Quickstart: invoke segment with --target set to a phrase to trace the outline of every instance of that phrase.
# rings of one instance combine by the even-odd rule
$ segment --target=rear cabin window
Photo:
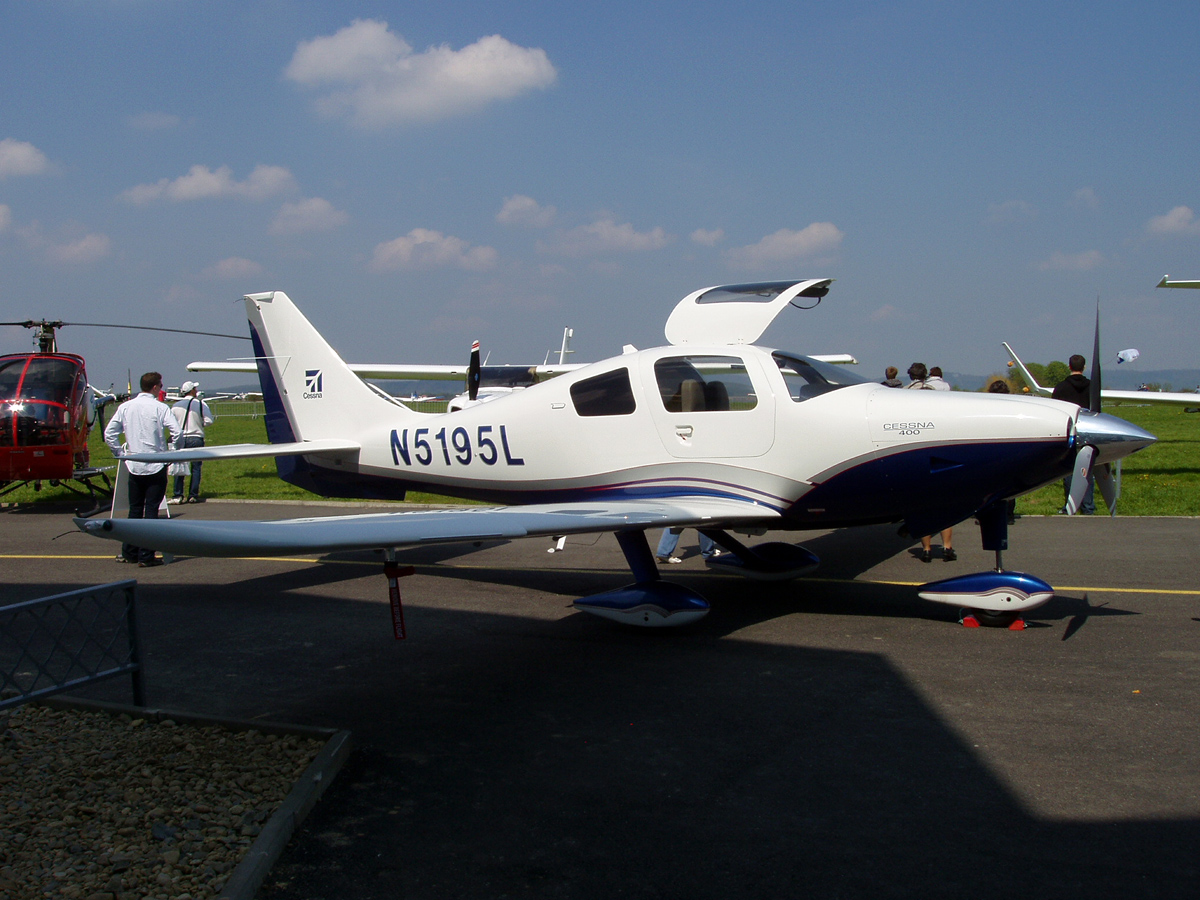
[[[721,356],[682,356],[661,359],[655,363],[655,374],[661,398],[665,409],[670,412],[752,410],[757,404],[757,395],[742,358]]]
[[[573,384],[570,389],[573,404],[578,415],[586,417],[629,415],[635,411],[636,405],[630,382],[628,369],[620,368]]]

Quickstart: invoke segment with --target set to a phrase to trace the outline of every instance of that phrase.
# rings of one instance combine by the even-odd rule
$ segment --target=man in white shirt
[[[104,431],[104,439],[114,456],[119,458],[125,453],[165,451],[168,447],[163,430],[169,431],[171,443],[177,441],[181,433],[180,427],[167,406],[155,398],[162,385],[161,373],[151,372],[143,375],[140,382],[141,393],[120,405]],[[163,463],[127,461],[125,465],[129,473],[129,518],[156,518],[167,488],[167,466]],[[118,560],[146,567],[162,565],[154,550],[125,543]],[[125,440],[124,451],[118,439],[123,433]]]
[[[181,443],[177,444],[177,450],[205,446],[205,427],[215,422],[215,415],[198,394],[199,383],[192,381],[184,381],[180,390],[181,399],[171,408],[171,413],[182,429]],[[173,495],[169,503],[193,503],[202,502],[199,496],[202,463],[194,460],[190,465],[190,484],[187,498],[184,500],[184,475],[174,475]]]

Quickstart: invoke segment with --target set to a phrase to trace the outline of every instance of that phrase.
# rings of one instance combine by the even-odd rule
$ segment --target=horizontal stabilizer
[[[179,462],[245,458],[266,458],[282,456],[313,455],[342,455],[358,453],[361,449],[361,443],[336,439],[321,439],[317,440],[275,444],[246,444],[222,445],[156,452],[123,454],[121,459],[143,462]]]

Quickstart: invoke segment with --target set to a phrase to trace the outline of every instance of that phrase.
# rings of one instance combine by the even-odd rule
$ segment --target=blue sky
[[[1154,290],[1162,274],[1200,279],[1200,77],[1191,48],[1200,29],[1200,3],[1190,2],[757,2],[453,3],[0,0],[0,319],[55,318],[245,333],[241,293],[284,289],[348,361],[458,363],[479,337],[495,362],[540,362],[570,324],[579,362],[664,342],[662,328],[676,300],[707,284],[803,277],[838,279],[819,308],[780,317],[762,343],[807,352],[852,352],[867,376],[916,360],[978,375],[1004,368],[1003,338],[1036,362],[1090,351],[1095,299],[1102,301],[1105,359],[1136,346],[1144,370],[1200,366],[1200,292]],[[157,368],[178,384],[186,361],[243,354],[234,342],[82,328],[62,332],[61,347],[85,354],[94,384]],[[3,352],[29,347],[24,330],[0,327]]]

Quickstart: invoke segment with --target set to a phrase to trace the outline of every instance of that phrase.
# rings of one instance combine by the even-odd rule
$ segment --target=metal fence
[[[210,407],[218,419],[225,417],[239,417],[260,418],[266,413],[263,401],[241,400],[224,400],[211,402]]]
[[[136,627],[135,604],[136,580],[126,580],[0,607],[0,709],[17,706],[26,702],[125,674],[132,676],[134,704],[145,706],[143,673]]]

